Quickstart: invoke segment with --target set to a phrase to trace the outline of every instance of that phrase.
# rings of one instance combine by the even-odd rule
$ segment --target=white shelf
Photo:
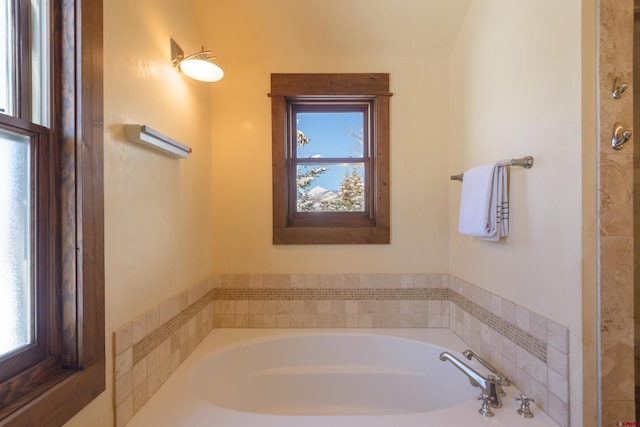
[[[187,158],[192,151],[191,148],[145,125],[131,124],[127,124],[125,127],[125,135],[128,140],[132,142],[141,143],[159,149],[172,156],[178,158]]]

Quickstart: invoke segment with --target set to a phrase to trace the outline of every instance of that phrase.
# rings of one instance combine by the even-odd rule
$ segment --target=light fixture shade
[[[208,82],[214,82],[220,80],[224,75],[223,69],[211,62],[215,57],[211,55],[212,51],[205,51],[203,46],[201,51],[185,57],[183,49],[171,38],[171,60],[174,66],[191,78],[201,81]]]
[[[194,79],[205,82],[212,82],[219,81],[224,75],[223,70],[215,64],[206,60],[195,58],[180,61],[179,67],[186,75]]]

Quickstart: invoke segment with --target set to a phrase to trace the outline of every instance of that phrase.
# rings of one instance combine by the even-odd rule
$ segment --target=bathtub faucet
[[[485,377],[469,366],[464,363],[449,352],[442,352],[439,357],[441,361],[449,361],[468,377],[472,384],[479,386],[483,393],[489,400],[492,407],[499,408],[502,406],[501,399],[497,387],[497,381],[494,375]]]
[[[511,384],[510,380],[499,373],[497,369],[492,365],[469,348],[461,354],[469,360],[473,360],[471,359],[474,358],[497,378],[496,382],[499,395],[502,396],[506,396],[506,392],[504,392],[502,386],[510,386]]]

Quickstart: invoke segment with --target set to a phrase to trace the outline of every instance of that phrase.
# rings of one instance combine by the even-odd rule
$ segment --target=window
[[[47,357],[47,328],[49,324],[48,307],[40,303],[52,292],[49,265],[38,261],[49,258],[49,243],[52,239],[52,227],[48,227],[48,221],[51,195],[48,188],[52,178],[48,172],[50,144],[48,138],[48,129],[24,121],[0,116],[0,275],[2,282],[0,289],[0,362],[4,368],[0,372],[0,383]]]
[[[71,0],[63,3],[46,0],[0,0],[0,425],[60,426],[105,389],[104,318],[103,192],[102,177],[102,2],[98,0]]]
[[[290,101],[290,122],[292,127],[291,136],[287,139],[288,151],[292,153],[290,163],[289,178],[291,182],[295,182],[296,193],[291,195],[290,199],[293,221],[300,220],[305,216],[310,216],[318,212],[359,212],[366,213],[371,207],[369,201],[370,189],[364,185],[372,170],[371,163],[368,126],[370,121],[369,116],[372,106],[370,101],[352,102],[340,99],[329,101]]]
[[[389,74],[271,74],[272,121],[273,199],[273,244],[382,244],[390,242],[389,192]]]
[[[48,219],[53,200],[49,188],[54,179],[48,125],[50,113],[49,107],[38,102],[45,89],[43,82],[47,80],[42,76],[38,58],[46,58],[44,40],[48,27],[35,22],[42,11],[46,11],[47,5],[44,0],[35,0],[29,3],[9,0],[0,0],[0,18],[9,25],[3,25],[0,52],[2,56],[0,76],[4,84],[0,97],[0,275],[2,282],[0,289],[0,364],[0,383],[48,358],[48,338],[49,308],[43,303],[51,292],[51,267],[47,261],[51,253],[49,247],[55,228],[48,226]],[[24,46],[31,46],[30,50],[24,51]],[[41,107],[34,111],[36,103]]]
[[[32,321],[32,272],[29,266],[33,265],[31,249],[32,236],[31,227],[32,208],[31,204],[31,142],[30,137],[0,129],[0,277],[4,277],[6,282],[0,289],[0,359],[32,343],[34,335]]]

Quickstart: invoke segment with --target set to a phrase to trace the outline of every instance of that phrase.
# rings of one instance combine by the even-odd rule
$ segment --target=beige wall
[[[216,271],[237,273],[308,272],[320,273],[337,272],[359,273],[372,272],[446,272],[448,268],[447,237],[447,164],[441,160],[448,156],[447,131],[447,95],[448,65],[446,60],[421,58],[303,58],[276,58],[230,61],[226,62],[227,77],[213,88],[212,103],[214,200],[216,205],[226,207],[215,211],[213,218],[216,239],[213,259]],[[272,246],[271,156],[271,131],[269,90],[270,72],[368,72],[390,72],[393,96],[391,102],[391,180],[392,240],[390,245]]]
[[[193,12],[181,2],[169,0],[104,1],[105,113],[105,232],[107,391],[68,423],[72,426],[109,426],[113,424],[112,335],[114,330],[193,284],[210,276],[212,251],[211,149],[209,120],[210,112],[210,96],[207,84],[193,81],[179,74],[170,63],[170,37],[174,37],[187,52],[199,50],[201,45]],[[190,159],[176,160],[152,149],[135,145],[125,140],[123,126],[127,123],[145,124],[193,148]]]
[[[582,183],[581,146],[583,138],[581,92],[582,59],[581,54],[581,1],[488,0],[473,2],[453,53],[451,63],[451,145],[449,162],[451,170],[462,171],[476,165],[496,160],[531,155],[535,158],[534,169],[510,168],[510,236],[497,244],[459,235],[455,218],[459,210],[460,185],[450,187],[450,265],[452,274],[570,328],[570,346],[572,425],[581,425],[582,367],[581,350],[581,271]]]
[[[215,205],[225,207],[214,212],[213,223],[216,235],[213,262],[217,272],[245,273],[300,272],[323,273],[411,273],[448,271],[448,151],[448,53],[468,1],[408,1],[390,12],[388,1],[311,1],[302,3],[288,0],[258,4],[245,0],[224,0],[215,2],[196,1],[208,43],[218,55],[227,76],[212,88],[213,178]],[[390,72],[391,102],[391,245],[272,246],[271,148],[270,74],[279,72]],[[211,16],[218,17],[215,24],[205,26],[204,22]],[[430,10],[444,15],[431,17]]]

